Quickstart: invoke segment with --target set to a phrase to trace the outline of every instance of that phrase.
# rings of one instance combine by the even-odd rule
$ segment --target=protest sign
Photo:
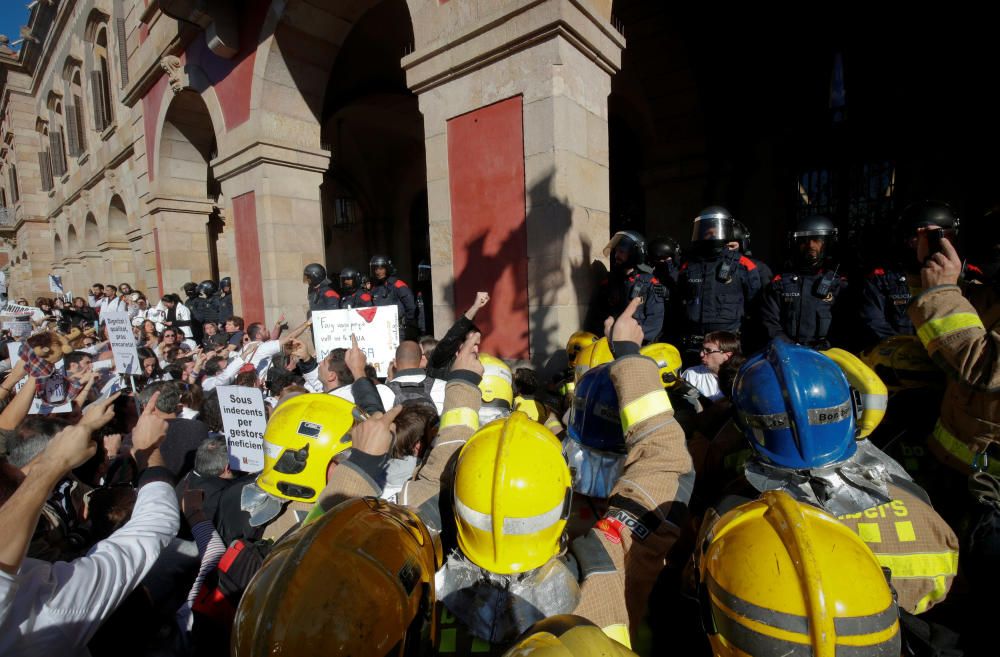
[[[398,310],[395,305],[368,308],[316,311],[312,313],[312,328],[318,360],[323,359],[335,348],[352,348],[351,335],[356,337],[360,349],[365,353],[368,363],[374,367],[379,377],[386,377],[389,365],[395,355],[395,350],[400,344]]]
[[[266,427],[266,417],[263,397],[260,389],[242,386],[217,386],[218,398],[229,452],[231,469],[247,472],[258,472],[263,468],[264,447],[263,438]]]
[[[0,310],[0,314],[7,315],[25,315],[32,316],[38,309],[34,307],[21,305],[10,302],[6,302]]]
[[[137,353],[135,337],[127,312],[120,312],[106,311],[101,314],[101,321],[107,326],[108,336],[113,354],[116,369],[119,374],[137,375],[142,373],[142,364]]]
[[[50,274],[48,278],[49,280],[49,288],[51,292],[61,295],[65,293],[63,288],[63,284],[60,276]]]
[[[45,398],[41,397],[36,394],[28,411],[32,415],[42,415],[68,413],[73,412],[72,400],[66,397],[68,383],[65,377],[64,363],[61,359],[56,365],[56,369],[52,376],[40,380],[44,391]],[[13,392],[16,396],[28,381],[26,376],[15,384]],[[17,353],[16,343],[11,343],[12,353]]]
[[[11,336],[19,340],[30,335],[32,330],[32,325],[29,316],[18,316],[5,318],[0,321],[0,329],[9,331]]]

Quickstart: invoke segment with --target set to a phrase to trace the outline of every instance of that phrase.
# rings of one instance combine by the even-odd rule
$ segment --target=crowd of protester
[[[401,338],[386,376],[380,378],[357,343],[316,356],[309,320],[291,329],[281,315],[272,327],[233,314],[232,281],[193,283],[154,302],[128,284],[93,286],[87,298],[34,300],[31,337],[6,342],[0,406],[0,654],[180,655],[657,654],[723,655],[849,654],[863,656],[992,654],[981,635],[996,574],[1000,489],[991,455],[1000,425],[1000,236],[988,221],[986,256],[967,263],[956,251],[957,219],[929,253],[925,234],[945,223],[940,214],[915,228],[905,303],[882,268],[864,286],[871,311],[854,317],[856,331],[872,337],[862,348],[840,341],[845,281],[829,261],[833,235],[824,222],[806,221],[790,240],[791,261],[776,277],[749,256],[748,235],[721,207],[700,214],[689,249],[620,232],[607,245],[612,270],[594,305],[604,324],[592,332],[566,330],[567,347],[542,366],[485,353],[477,315],[491,300],[484,291],[440,338],[420,334],[419,311],[386,257],[372,259],[372,282],[348,267],[335,287],[320,264],[306,267],[304,299],[313,311],[389,304],[399,308]],[[229,452],[219,395],[222,385],[260,389],[265,402],[264,468],[250,473]],[[101,316],[124,311],[132,322],[141,373],[120,375]]]

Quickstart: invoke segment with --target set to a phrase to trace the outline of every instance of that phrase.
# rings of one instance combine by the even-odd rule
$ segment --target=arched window
[[[72,70],[69,82],[69,93],[66,108],[66,127],[69,155],[76,158],[86,151],[86,139],[84,125],[82,74],[78,66]]]
[[[112,87],[112,79],[109,62],[110,57],[108,23],[108,16],[95,9],[89,18],[85,38],[93,46],[88,58],[91,98],[93,109],[94,126],[97,131],[102,132],[114,123],[113,100],[111,91]]]
[[[17,173],[17,169],[15,164],[12,161],[9,166],[9,181],[10,199],[12,204],[16,204],[19,200],[19,190]]]
[[[54,109],[54,120],[50,126],[49,131],[50,156],[51,160],[52,174],[57,177],[67,173],[67,158],[65,144],[65,136],[63,124],[63,115],[61,102],[56,102]]]

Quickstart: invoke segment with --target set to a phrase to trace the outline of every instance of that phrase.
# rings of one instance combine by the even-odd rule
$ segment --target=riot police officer
[[[191,305],[199,298],[198,291],[198,284],[192,281],[184,284],[182,288],[185,294],[184,305],[193,310]]]
[[[729,249],[738,251],[755,265],[761,290],[763,290],[771,281],[773,277],[773,273],[770,267],[761,260],[753,256],[751,246],[751,231],[745,224],[739,221],[734,221],[734,239],[726,245]]]
[[[232,284],[231,277],[222,277],[219,283],[220,290],[218,295],[219,303],[219,312],[220,316],[223,321],[228,318],[234,315],[233,303]]]
[[[902,241],[896,243],[894,257],[890,257],[888,265],[874,268],[868,273],[861,293],[860,312],[862,317],[861,342],[863,347],[868,347],[894,335],[914,335],[916,330],[906,312],[912,298],[920,292],[920,268],[922,264],[917,257],[918,231],[927,228],[944,228],[944,236],[953,242],[959,227],[959,219],[956,212],[946,203],[938,201],[923,201],[907,206],[902,212],[894,235]]]
[[[845,278],[839,275],[837,267],[830,268],[826,260],[828,248],[839,233],[832,221],[826,217],[817,215],[801,219],[789,234],[792,266],[775,276],[764,292],[761,307],[761,318],[770,338],[784,340],[821,349],[829,348],[829,338],[835,315],[847,286]]]
[[[340,292],[341,296],[340,305],[340,309],[346,309],[364,307],[369,307],[373,305],[372,297],[369,293],[359,287],[361,275],[355,268],[347,267],[342,269],[339,276],[340,280]]]
[[[221,325],[229,316],[222,315],[222,306],[219,297],[217,296],[218,286],[213,280],[206,280],[201,282],[198,287],[198,292],[202,297],[199,306],[201,314],[201,319],[196,319],[200,325],[207,322],[211,322]]]
[[[649,265],[653,268],[653,272],[656,277],[666,288],[666,299],[668,303],[675,295],[676,282],[678,277],[681,258],[681,251],[679,243],[671,237],[664,237],[652,241],[649,246]]]
[[[664,237],[652,241],[649,246],[649,263],[656,277],[663,283],[669,287],[676,281],[679,271],[681,252],[679,243],[671,237]]]
[[[385,306],[396,305],[398,309],[401,334],[407,339],[414,339],[417,334],[417,309],[413,293],[407,284],[395,276],[395,269],[390,258],[384,255],[374,255],[370,261],[370,267],[372,287],[370,292],[374,306]]]
[[[340,309],[340,295],[333,288],[331,282],[327,276],[327,272],[324,266],[318,263],[311,263],[304,268],[302,281],[308,285],[308,298],[310,311],[329,310]]]
[[[642,235],[634,231],[621,231],[615,234],[604,249],[604,255],[611,257],[611,269],[607,282],[607,315],[619,316],[634,298],[643,298],[642,302],[633,316],[643,329],[645,343],[655,342],[663,328],[667,290],[665,286],[653,273],[653,268],[646,264],[646,242]]]
[[[714,331],[726,331],[738,334],[747,311],[756,301],[761,289],[756,264],[737,250],[728,249],[728,243],[736,241],[735,220],[728,210],[720,206],[710,206],[702,211],[693,221],[691,253],[681,265],[677,286],[678,311],[682,318],[679,337],[684,349],[687,362],[697,362],[704,335]]]
[[[201,319],[202,313],[202,304],[203,300],[199,295],[197,282],[189,281],[182,286],[185,298],[182,304],[188,308],[191,317],[186,326],[189,326],[195,340],[200,342],[203,336],[202,328],[203,320]]]

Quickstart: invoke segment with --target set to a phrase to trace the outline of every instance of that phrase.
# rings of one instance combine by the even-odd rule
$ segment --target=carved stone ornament
[[[166,72],[171,89],[176,95],[189,86],[189,82],[182,63],[179,57],[172,55],[166,55],[161,59],[160,64],[161,68]]]
[[[109,170],[105,172],[105,179],[107,183],[108,188],[112,193],[116,193],[119,191],[118,186],[118,178],[116,170]]]

